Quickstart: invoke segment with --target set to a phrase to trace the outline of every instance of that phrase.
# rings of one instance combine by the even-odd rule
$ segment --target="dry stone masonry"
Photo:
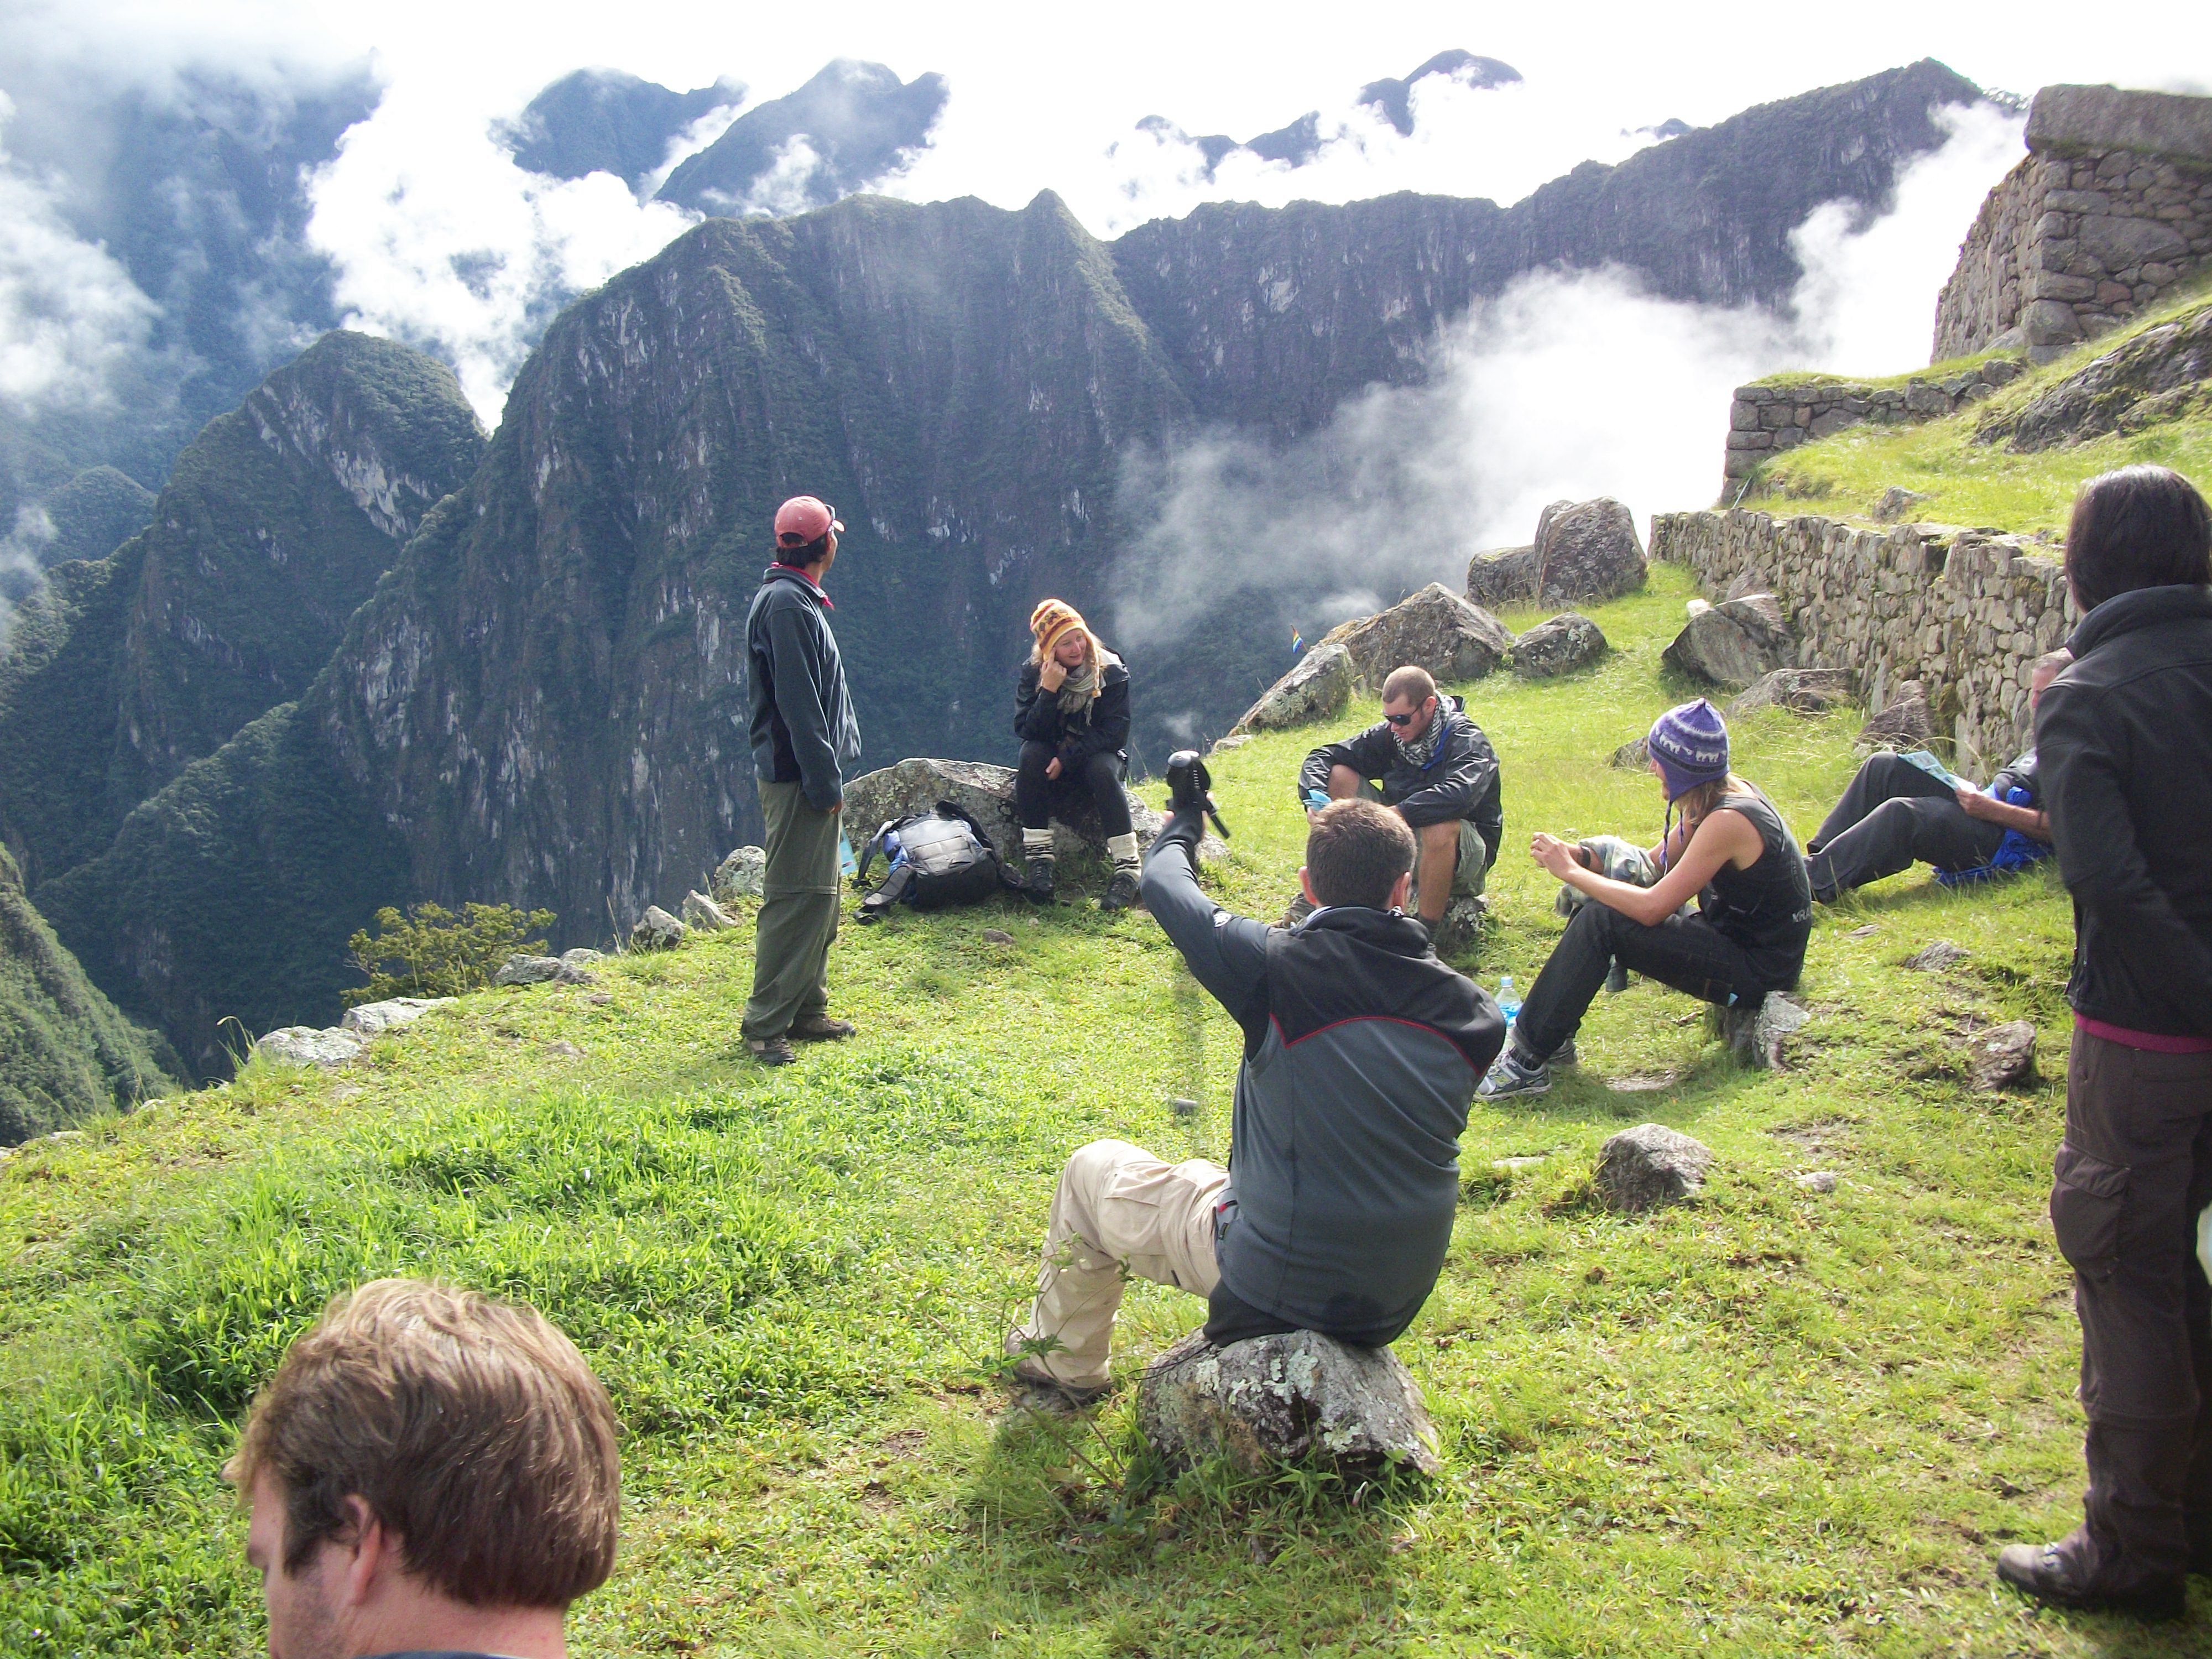
[[[1933,362],[1996,347],[2021,346],[2034,361],[2045,362],[2156,304],[2212,254],[2212,99],[2094,86],[2052,86],[2035,95],[2026,131],[2028,155],[1990,193],[1961,250],[1960,260],[1939,301]]]
[[[1723,500],[1737,500],[1754,469],[1776,455],[1862,423],[1911,424],[1948,416],[2019,377],[2022,365],[2007,357],[1996,357],[1938,380],[1913,376],[1902,386],[1875,386],[1821,376],[1768,380],[1740,386],[1735,392],[1726,447]]]
[[[1917,524],[1887,530],[1861,529],[1814,514],[1785,518],[1739,509],[1656,515],[1651,531],[1654,556],[1687,566],[1708,592],[1720,592],[1745,574],[1778,599],[1799,641],[1800,665],[1850,669],[1870,708],[1887,708],[1908,682],[1920,682],[1939,731],[1956,741],[1960,769],[1978,775],[2012,757],[2029,739],[2027,686],[2034,658],[2061,645],[2076,621],[2058,560],[2039,543],[1993,532]]]

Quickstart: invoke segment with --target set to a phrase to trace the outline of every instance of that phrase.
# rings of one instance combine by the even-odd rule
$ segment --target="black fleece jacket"
[[[1126,666],[1115,661],[1103,672],[1101,689],[1085,716],[1071,717],[1061,709],[1057,692],[1040,693],[1040,665],[1030,660],[1024,664],[1018,677],[1014,731],[1022,740],[1050,744],[1071,775],[1096,753],[1121,753],[1126,748],[1131,725],[1130,677]]]
[[[1298,785],[1302,805],[1309,791],[1326,791],[1332,766],[1346,764],[1364,779],[1379,781],[1384,802],[1399,809],[1408,825],[1415,829],[1448,820],[1468,819],[1482,835],[1494,864],[1503,840],[1502,790],[1498,758],[1483,732],[1465,715],[1461,698],[1447,696],[1440,698],[1437,718],[1448,722],[1444,735],[1426,769],[1407,763],[1386,721],[1379,721],[1352,738],[1312,750],[1302,768]]]
[[[2078,1013],[2124,1028],[2160,1035],[2212,1037],[2212,590],[2194,586],[2139,589],[2111,598],[2085,616],[2068,642],[2076,659],[2043,693],[2036,720],[2038,768],[2061,872],[2075,902],[2076,945],[2068,999]]]

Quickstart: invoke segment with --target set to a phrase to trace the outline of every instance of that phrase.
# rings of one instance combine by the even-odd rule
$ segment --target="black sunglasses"
[[[1382,717],[1384,720],[1395,727],[1401,728],[1408,726],[1425,710],[1428,702],[1425,700],[1423,709],[1401,714],[1385,713]]]

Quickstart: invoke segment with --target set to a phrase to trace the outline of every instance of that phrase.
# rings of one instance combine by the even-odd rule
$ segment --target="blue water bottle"
[[[849,878],[857,872],[857,860],[847,835],[841,831],[839,841],[839,855],[841,870],[844,877]]]
[[[1497,998],[1500,1010],[1509,1028],[1514,1023],[1521,1005],[1516,991],[1513,976],[1510,973],[1501,975]]]

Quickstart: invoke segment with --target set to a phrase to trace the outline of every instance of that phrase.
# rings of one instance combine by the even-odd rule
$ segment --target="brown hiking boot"
[[[774,1066],[794,1063],[799,1057],[786,1036],[780,1036],[765,1039],[746,1039],[745,1048],[757,1062],[764,1066]]]
[[[852,1023],[831,1018],[823,1012],[799,1017],[791,1026],[787,1035],[793,1041],[825,1041],[843,1039],[855,1035],[856,1028]]]
[[[2123,1587],[2106,1588],[2077,1576],[2080,1565],[2061,1542],[2010,1546],[2001,1552],[1996,1563],[1996,1577],[2033,1599],[2055,1607],[2081,1609],[2106,1609],[2127,1613],[2147,1622],[2162,1622],[2184,1617],[2186,1608],[2186,1581],[2180,1577],[2142,1580]]]
[[[1013,1366],[1009,1378],[1021,1403],[1046,1409],[1082,1410],[1096,1403],[1113,1392],[1112,1382],[1087,1387],[1066,1383],[1052,1376],[1035,1358],[1024,1357]]]

